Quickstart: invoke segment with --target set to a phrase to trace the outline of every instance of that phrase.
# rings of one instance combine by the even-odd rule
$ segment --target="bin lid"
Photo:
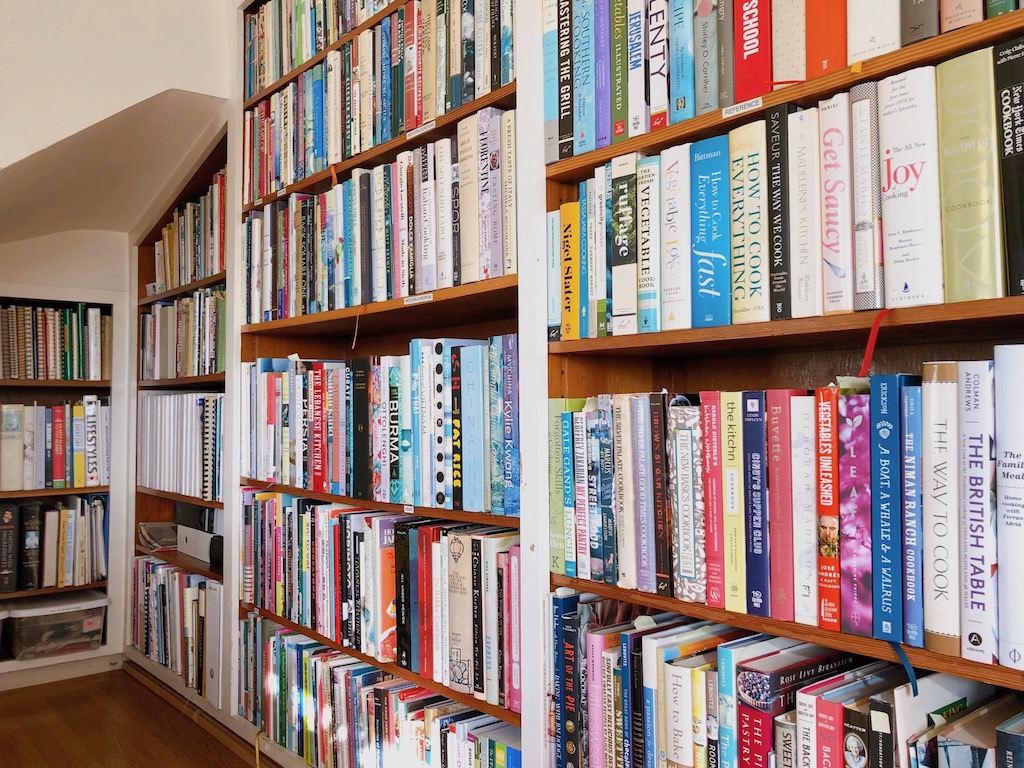
[[[10,601],[5,604],[9,617],[14,619],[55,615],[81,610],[92,609],[107,606],[110,601],[106,594],[95,590],[91,590],[72,594],[44,596],[24,598]]]

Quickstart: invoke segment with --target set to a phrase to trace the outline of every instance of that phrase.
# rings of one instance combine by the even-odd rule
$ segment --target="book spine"
[[[814,107],[789,114],[790,144],[788,170],[790,214],[790,260],[792,295],[791,311],[794,318],[819,316],[823,314],[821,229],[820,212],[819,121],[818,109]]]
[[[589,338],[591,333],[590,318],[592,314],[591,297],[591,268],[590,263],[592,248],[593,220],[593,178],[579,183],[579,263],[577,272],[578,312],[577,325],[579,338]]]
[[[602,567],[605,583],[611,585],[617,584],[618,576],[618,559],[616,551],[616,539],[615,472],[612,433],[613,415],[611,395],[599,395],[596,435],[597,440],[598,472],[597,493],[601,516],[602,550],[604,560]]]
[[[579,274],[580,254],[579,236],[580,222],[580,205],[577,201],[561,204],[561,216],[560,220],[561,236],[560,260],[561,268],[561,322],[560,339],[565,340],[580,338],[582,329],[579,328],[580,302],[579,292],[580,286]]]
[[[883,307],[885,294],[882,255],[882,234],[878,118],[878,95],[876,83],[861,83],[851,88],[851,140],[853,196],[855,290],[854,305],[856,310],[878,309]]]
[[[560,82],[558,8],[558,0],[543,0],[542,11],[542,44],[544,64],[544,114],[545,136],[544,142],[545,152],[544,157],[546,165],[555,162],[559,159],[559,113],[560,103],[559,86]]]
[[[1021,210],[1024,205],[1024,182],[1021,175],[1024,170],[1024,110],[1020,109],[1024,101],[1024,46],[1019,39],[993,48],[994,68],[999,136],[999,161],[1002,191],[1002,207],[1006,272],[1006,289],[1008,295],[1024,295],[1024,215]]]
[[[903,642],[902,533],[902,470],[900,436],[900,398],[901,376],[879,374],[871,377],[870,389],[871,472],[872,568],[872,633],[874,637],[892,642]]]
[[[985,11],[985,18],[988,19],[1014,10],[1018,7],[1014,0],[986,0]]]
[[[772,389],[766,393],[767,474],[769,524],[768,529],[769,576],[771,616],[782,621],[794,621],[794,599],[796,592],[794,577],[794,512],[792,458],[792,415],[790,400],[796,391]]]
[[[732,310],[733,323],[761,322],[770,320],[769,281],[770,266],[767,221],[767,185],[764,173],[766,154],[765,120],[747,124],[729,132],[730,177]]]
[[[504,487],[503,511],[505,515],[516,517],[520,516],[520,481],[521,477],[520,458],[519,391],[518,338],[517,334],[507,334],[500,337],[502,346],[501,382],[502,388],[502,483]]]
[[[772,74],[773,88],[777,90],[789,84],[802,82],[807,79],[806,68],[806,21],[804,0],[772,0],[771,8]]]
[[[573,156],[574,139],[573,134],[574,99],[573,64],[572,58],[573,50],[572,34],[573,30],[573,21],[572,16],[573,0],[557,0],[557,10],[558,102],[558,159],[566,159]]]
[[[738,0],[735,8],[734,25],[733,29],[735,58],[734,65],[735,90],[734,103],[741,103],[768,93],[772,90],[772,65],[771,20],[770,3],[753,0]]]
[[[650,394],[650,416],[651,428],[650,433],[651,449],[654,551],[655,557],[655,590],[658,595],[669,597],[673,594],[672,579],[675,569],[673,565],[673,518],[672,499],[668,492],[668,468],[666,464],[667,451],[666,440],[666,421],[668,416],[665,406],[665,397],[659,394]]]
[[[732,278],[729,228],[723,221],[729,208],[729,136],[719,136],[694,143],[691,148],[691,199],[694,203],[691,212],[691,237],[692,325],[696,328],[729,325],[732,321]]]
[[[692,0],[669,0],[669,75],[668,112],[669,122],[674,124],[695,116],[694,41],[694,9]]]
[[[638,220],[637,241],[638,245],[637,262],[638,271],[637,296],[637,309],[638,325],[640,333],[659,332],[662,328],[661,305],[662,297],[661,248],[661,183],[661,157],[645,157],[639,161],[637,171],[637,198]]]
[[[646,66],[649,58],[648,43],[647,0],[627,0],[627,36],[628,136],[633,137],[647,133],[650,129],[650,117],[649,84],[647,79]]]
[[[788,319],[792,317],[792,306],[790,260],[793,248],[790,239],[790,181],[788,170],[790,164],[789,151],[789,116],[793,110],[791,106],[783,104],[770,108],[766,114],[767,139],[766,150],[767,165],[768,239],[771,260],[769,269],[770,319]]]
[[[650,113],[650,131],[659,130],[669,125],[669,16],[669,0],[647,0],[647,22],[648,54],[646,64],[647,70]]]
[[[734,48],[735,31],[734,24],[734,13],[736,0],[717,0],[717,28],[716,33],[718,49],[717,53],[718,65],[718,108],[724,108],[736,103],[735,93]]]
[[[901,425],[902,495],[902,510],[903,622],[904,642],[911,647],[924,647],[923,587],[922,574],[923,541],[922,520],[922,396],[921,385],[905,386],[901,391],[900,408]]]
[[[675,406],[669,405],[669,430],[666,438],[669,452],[669,473],[673,514],[674,594],[677,598],[696,603],[706,603],[707,597],[706,528],[704,494],[704,478],[700,469],[703,465],[703,443],[701,431],[701,412],[698,406]]]
[[[771,600],[768,525],[768,467],[765,398],[765,391],[744,391],[742,395],[743,445],[745,517],[746,597],[747,610],[751,615],[771,616]]]
[[[707,738],[707,768],[719,768],[720,760],[720,735],[718,729],[718,724],[720,717],[718,689],[718,677],[717,672],[713,667],[706,676]]]
[[[996,487],[998,552],[1004,555],[998,574],[1000,585],[1017,584],[1021,574],[1019,562],[1013,555],[1021,541],[1024,530],[1024,476],[1021,472],[1021,434],[1008,425],[1018,424],[1024,408],[1017,394],[1018,377],[1024,372],[1024,347],[1017,345],[996,345],[994,351],[996,452],[997,483]],[[999,663],[1015,669],[1024,669],[1024,618],[1014,608],[1014,593],[1009,589],[998,589],[998,633]]]
[[[695,91],[695,114],[700,115],[719,109],[718,89],[718,74],[717,0],[694,3],[695,16],[693,34],[693,48]]]
[[[611,62],[611,141],[617,143],[628,138],[629,104],[628,74],[629,70],[628,57],[628,0],[610,0],[611,46],[610,58]]]
[[[0,504],[0,593],[18,591],[19,533],[19,521],[20,511],[17,503],[5,502]]]
[[[612,236],[613,240],[612,263],[612,335],[625,335],[638,333],[637,302],[638,257],[637,157],[634,153],[615,158],[612,162]],[[564,273],[564,248],[563,244],[563,277]],[[568,337],[563,334],[563,339],[579,337]]]
[[[624,589],[637,589],[637,572],[636,539],[638,527],[636,523],[636,497],[634,491],[634,461],[633,430],[629,395],[614,395],[612,399],[614,417],[613,434],[614,455],[616,464],[615,481],[615,500],[618,517],[616,532],[617,553],[619,565],[618,586]]]
[[[560,415],[562,495],[565,539],[564,543],[566,576],[583,578],[580,572],[590,564],[577,564],[577,542],[575,484],[574,418],[572,412],[564,411]]]
[[[775,711],[765,712],[750,706],[746,702],[740,701],[738,708],[738,723],[740,764],[746,768],[768,768],[773,744],[773,723]]]
[[[603,148],[611,143],[612,130],[611,119],[611,3],[607,1],[594,3],[595,115],[595,123],[594,144],[595,148]]]
[[[839,632],[841,622],[840,609],[840,581],[839,456],[837,410],[839,397],[835,387],[819,388],[815,393],[816,419],[817,514],[818,518],[818,586],[819,608],[818,626]]]
[[[872,580],[871,469],[871,426],[870,397],[866,394],[841,394],[838,401],[839,481],[841,596],[841,626],[843,632],[868,637],[872,634]]]
[[[602,513],[598,497],[600,476],[598,439],[597,435],[599,414],[595,408],[585,412],[586,432],[587,489],[588,537],[591,579],[602,583],[605,579],[605,562],[603,550],[604,538]]]
[[[608,231],[609,215],[611,204],[609,192],[610,182],[610,168],[607,164],[596,169],[593,185],[594,211],[589,220],[593,222],[593,235],[590,241],[592,245],[588,268],[588,293],[591,303],[588,331],[596,337],[605,337],[609,334],[608,319],[610,313],[608,283],[610,272]]]
[[[689,252],[690,236],[690,144],[667,148],[662,152],[661,225],[661,300],[660,317],[662,330],[684,329],[691,327],[691,278]]]
[[[811,79],[842,69],[847,65],[846,42],[846,11],[849,0],[834,0],[826,3],[807,3],[806,8],[806,78]]]
[[[901,46],[906,46],[912,43],[937,36],[940,32],[939,25],[939,0],[901,0],[900,6],[901,28]]]
[[[865,2],[847,3],[847,64],[851,65],[898,49],[901,44],[901,16],[899,3],[888,0],[869,0]]]
[[[966,26],[980,22],[984,19],[984,8],[985,0],[968,0],[959,2],[955,0],[940,0],[939,4],[940,20],[940,30],[943,34]]]
[[[852,165],[850,150],[850,94],[842,93],[819,103],[819,126],[821,185],[821,205],[822,239],[824,314],[832,314],[852,311],[854,307]]]
[[[656,555],[654,495],[654,465],[652,453],[651,426],[651,415],[647,395],[632,395],[630,399],[630,416],[632,425],[634,487],[636,492],[636,555],[637,589],[641,591],[656,594]]]
[[[742,392],[721,392],[723,517],[725,609],[742,613],[747,613],[746,564],[745,559],[746,543],[745,519],[746,490],[744,480],[743,412]]]
[[[705,502],[705,524],[707,587],[707,604],[711,607],[723,608],[725,604],[724,547],[723,525],[724,503],[722,482],[721,399],[718,391],[702,391],[700,395],[701,434],[702,444],[702,468]]]
[[[595,149],[596,117],[595,38],[594,17],[595,13],[594,0],[573,0],[572,12],[572,44],[573,132],[573,155],[578,156]]]

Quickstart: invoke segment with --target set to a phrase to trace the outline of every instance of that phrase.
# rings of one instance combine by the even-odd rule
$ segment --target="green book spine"
[[[627,0],[611,0],[611,110],[612,142],[617,144],[628,137],[627,125],[628,121],[628,90],[627,83],[628,67],[627,52],[628,48],[627,33]]]

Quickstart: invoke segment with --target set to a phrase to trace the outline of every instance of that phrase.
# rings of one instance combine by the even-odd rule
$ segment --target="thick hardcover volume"
[[[792,307],[790,257],[792,248],[790,240],[790,180],[788,172],[789,162],[789,115],[795,111],[794,105],[782,104],[768,109],[766,113],[767,204],[768,228],[767,240],[770,254],[769,283],[771,319],[788,319],[792,317]]]
[[[961,657],[981,663],[995,664],[999,662],[997,586],[997,561],[996,480],[994,377],[993,360],[981,361],[962,361],[958,363],[959,439],[960,479],[962,503],[960,529],[961,555]],[[1004,581],[1006,587],[1013,583]]]
[[[824,314],[832,314],[852,311],[854,307],[854,295],[852,165],[850,134],[850,93],[840,93],[830,99],[819,102],[819,122],[821,185],[820,199]]]
[[[740,103],[772,91],[772,31],[770,3],[765,0],[736,0],[734,11],[734,102]]]
[[[0,502],[0,593],[17,591],[18,587],[19,514],[19,508],[17,504],[12,502]]]
[[[732,311],[730,243],[730,228],[728,224],[729,196],[729,136],[723,135],[693,143],[691,149],[691,251],[692,323],[695,328],[729,325],[732,321]]]
[[[818,624],[818,572],[816,465],[816,430],[815,399],[814,395],[801,394],[790,397],[791,460],[792,470],[792,536],[794,597],[793,618],[796,622],[813,626]]]
[[[880,152],[882,233],[885,292],[885,306],[892,308],[942,303],[943,299],[942,241],[935,75],[934,67],[921,67],[882,80],[878,84],[878,128]]]
[[[1019,6],[1016,0],[986,0],[985,17],[990,18],[1007,13],[1018,8]]]
[[[957,362],[925,362],[922,371],[922,411],[923,449],[922,474],[923,514],[923,576],[925,647],[929,650],[955,656],[960,656],[960,485],[958,459]]]
[[[733,323],[761,322],[770,320],[769,296],[768,199],[767,179],[765,175],[766,153],[765,121],[761,120],[734,129],[729,133],[730,181],[732,300]]]
[[[882,220],[879,163],[878,103],[876,82],[856,84],[850,91],[851,105],[851,142],[852,146],[855,286],[854,306],[856,310],[881,309],[884,305],[885,294],[883,269]]]
[[[694,0],[669,0],[669,103],[668,107],[669,121],[674,124],[695,116],[695,88],[694,65],[695,42],[694,33]]]
[[[1020,557],[1024,543],[1024,433],[1017,426],[1024,423],[1024,401],[1019,394],[1019,387],[1024,375],[1024,345],[996,345],[994,349],[995,394],[997,535],[1000,564],[999,574],[1002,584],[1015,586],[1024,583],[1024,558]],[[1024,669],[1024,614],[1019,609],[1019,598],[1014,589],[1001,589],[998,594],[999,664],[1017,669]]]
[[[999,143],[999,150],[1006,271],[1006,290],[1008,295],[1024,295],[1024,39],[1016,38],[993,49]]]
[[[835,386],[816,389],[815,395],[816,417],[817,499],[819,627],[839,632],[841,624],[840,604],[841,598],[840,552],[839,457],[838,390]]]
[[[668,452],[671,507],[674,515],[672,534],[674,559],[673,580],[673,595],[678,599],[705,604],[707,595],[705,497],[702,467],[704,463],[701,407],[693,405],[670,404],[668,408],[668,428],[666,436]]]
[[[742,613],[747,612],[746,587],[745,526],[745,503],[743,425],[743,400],[741,392],[721,392],[723,515],[725,609]]]
[[[904,642],[911,647],[924,647],[924,626],[922,564],[923,550],[921,470],[922,466],[922,399],[921,384],[906,385],[901,392],[900,411],[901,415],[902,507],[903,537],[902,541],[903,589],[903,624]]]
[[[542,15],[543,37],[544,79],[545,164],[556,162],[559,158],[560,139],[559,128],[559,110],[561,102],[559,87],[560,82],[559,51],[558,0],[543,0]]]
[[[636,514],[636,556],[637,590],[656,594],[656,557],[654,491],[654,466],[651,441],[651,412],[648,395],[631,395],[629,399],[634,459],[633,467]]]
[[[945,297],[948,302],[1002,297],[1005,293],[1000,180],[998,164],[993,50],[985,48],[942,63],[936,67],[938,98],[938,128],[940,155],[940,180]]]
[[[650,114],[650,130],[657,130],[667,127],[669,119],[669,35],[668,0],[647,0],[647,19],[648,53],[647,68]]]
[[[771,615],[770,566],[769,559],[769,514],[767,441],[764,391],[744,391],[742,395],[745,520],[746,600],[748,613],[767,617]]]
[[[717,0],[717,45],[718,67],[718,107],[723,108],[731,105],[736,102],[735,93],[734,46],[734,13],[737,0]]]
[[[369,395],[370,361],[365,358],[354,359],[350,364],[352,372],[352,395],[354,422],[352,432],[352,495],[357,498],[368,499],[372,498],[370,485],[369,464],[371,453],[371,436],[367,416],[369,412]]]
[[[940,32],[944,33],[983,21],[984,17],[984,6],[985,0],[940,0],[939,6],[940,10]]]
[[[573,0],[556,0],[557,58],[558,66],[557,87],[558,153],[558,159],[565,159],[573,156],[574,110],[573,106],[574,94],[573,75],[572,6]]]
[[[838,404],[840,527],[841,608],[841,626],[843,632],[868,637],[872,635],[872,607],[871,468],[871,430],[869,405],[870,399],[868,394],[840,394]]]
[[[816,106],[789,114],[789,143],[787,177],[789,189],[789,260],[791,295],[792,318],[819,316],[823,313],[820,212],[819,115]]]
[[[630,153],[613,159],[611,196],[612,206],[611,226],[612,268],[612,336],[638,333],[637,298],[638,260],[637,237],[638,232],[637,197],[637,176],[638,154]]]
[[[594,3],[583,0],[573,0],[572,17],[572,37],[573,41],[572,60],[573,102],[573,154],[577,156],[595,149],[596,111]]]
[[[560,339],[565,340],[580,338],[579,317],[579,224],[579,212],[580,206],[578,202],[570,202],[561,204],[560,269],[561,299],[561,326]]]
[[[661,226],[661,326],[663,330],[685,329],[692,327],[692,300],[690,258],[691,224],[690,171],[691,144],[685,144],[665,149],[661,155],[661,169],[662,179],[661,202],[662,213]]]
[[[772,76],[774,89],[782,88],[789,84],[803,82],[806,78],[806,29],[805,0],[773,0],[771,4]]]
[[[614,420],[613,444],[616,465],[615,480],[615,500],[617,517],[616,540],[619,573],[617,584],[621,589],[637,589],[636,541],[638,526],[636,522],[636,502],[634,490],[634,448],[632,420],[630,410],[630,395],[618,394],[612,397]]]
[[[898,49],[901,44],[900,24],[901,16],[899,3],[892,0],[860,0],[847,4],[847,63],[851,65],[856,63]]]
[[[1020,714],[999,725],[996,729],[996,747],[995,751],[996,759],[995,764],[997,768],[1010,768],[1024,764],[1024,714]]]
[[[844,68],[847,64],[846,8],[848,0],[819,0],[806,3],[806,78],[812,79]]]
[[[611,13],[610,2],[601,2],[594,5],[594,35],[596,68],[595,75],[595,146],[599,149],[609,145],[611,141]]]
[[[651,457],[651,496],[653,503],[653,521],[655,577],[654,587],[657,594],[667,597],[673,596],[672,581],[674,572],[672,539],[674,530],[672,500],[669,494],[666,436],[667,417],[666,398],[663,393],[650,393],[649,398]]]
[[[637,175],[637,206],[638,212],[637,251],[637,284],[635,289],[637,294],[638,328],[641,333],[656,332],[662,330],[661,305],[662,282],[661,265],[662,252],[661,241],[661,226],[662,222],[661,205],[661,157],[644,157],[638,162]],[[613,298],[616,292],[613,286]]]
[[[42,504],[37,500],[29,500],[20,503],[21,520],[20,541],[20,556],[18,582],[18,589],[23,590],[33,590],[42,587],[41,578],[42,544],[43,521]]]
[[[693,42],[696,112],[697,116],[719,109],[718,88],[719,69],[718,64],[717,14],[717,0],[704,0],[694,4],[695,15],[693,34]]]
[[[703,448],[702,467],[705,503],[705,529],[707,576],[707,604],[711,607],[723,608],[725,604],[722,467],[721,458],[722,441],[720,392],[703,390],[700,394],[701,430]]]
[[[629,116],[628,91],[628,21],[627,0],[610,0],[611,4],[611,120],[612,142],[616,143],[628,138],[628,120]]]
[[[901,0],[900,5],[901,29],[901,45],[905,46],[915,42],[936,36],[940,33],[939,26],[939,0]]]
[[[772,389],[766,392],[767,480],[769,522],[768,534],[769,538],[768,550],[770,554],[771,616],[782,621],[794,621],[794,579],[793,478],[791,456],[792,446],[791,397],[805,394],[799,390]]]

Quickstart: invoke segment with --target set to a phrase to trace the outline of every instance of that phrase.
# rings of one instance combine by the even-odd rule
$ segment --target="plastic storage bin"
[[[69,654],[98,648],[102,642],[106,608],[109,603],[108,595],[97,591],[86,591],[68,595],[26,598],[5,603],[8,616],[4,629],[5,648],[14,659],[24,660]]]

